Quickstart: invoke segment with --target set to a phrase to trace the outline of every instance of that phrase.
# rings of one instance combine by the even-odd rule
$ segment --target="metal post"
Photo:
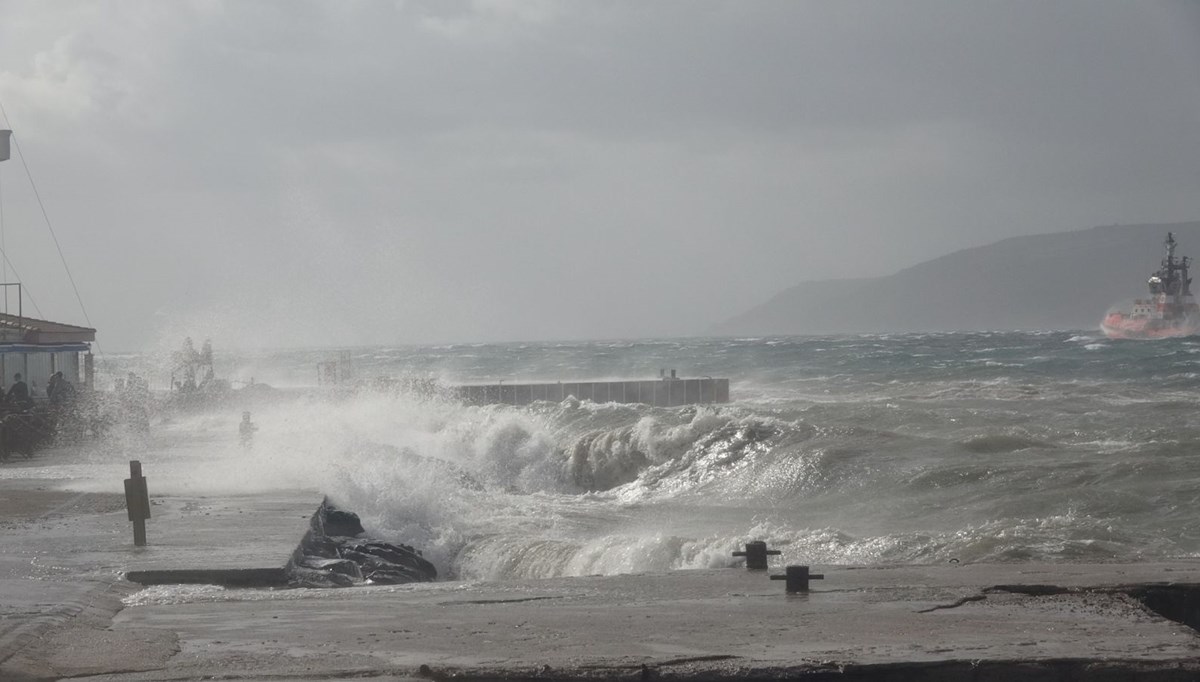
[[[145,522],[150,516],[150,507],[146,480],[142,473],[141,462],[133,459],[130,463],[130,478],[124,480],[128,518],[133,524],[135,546],[146,546],[146,529]]]
[[[0,286],[4,287],[5,299],[5,313],[7,313],[8,288],[15,286],[18,292],[18,319],[17,328],[20,329],[23,325],[23,299],[22,284],[19,282],[2,282]]]
[[[768,570],[768,555],[781,555],[779,550],[768,550],[765,541],[751,541],[745,545],[745,551],[736,551],[731,554],[735,557],[745,557],[747,570]]]
[[[786,575],[774,575],[770,576],[770,580],[786,580],[786,593],[805,593],[809,592],[809,580],[824,579],[824,574],[810,574],[808,566],[786,566]]]

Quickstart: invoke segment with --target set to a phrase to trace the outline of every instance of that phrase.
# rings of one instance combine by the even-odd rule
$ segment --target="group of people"
[[[12,383],[6,391],[0,389],[0,461],[6,460],[12,453],[18,453],[30,458],[39,449],[57,441],[61,438],[69,442],[79,440],[92,426],[86,413],[91,401],[77,401],[75,385],[65,379],[62,372],[55,372],[49,379],[45,393],[45,404],[41,399],[36,384],[27,383],[21,373],[14,373]],[[42,406],[48,403],[48,409]]]
[[[58,371],[51,375],[46,390],[46,396],[51,407],[58,409],[65,409],[75,402],[75,388],[72,383],[65,379],[62,372]],[[24,410],[32,408],[35,404],[36,392],[36,385],[32,388],[24,381],[21,373],[14,373],[14,382],[4,395],[4,399],[8,406]]]

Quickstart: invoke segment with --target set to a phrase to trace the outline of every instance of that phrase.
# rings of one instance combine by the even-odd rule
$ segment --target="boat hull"
[[[1105,318],[1101,325],[1101,331],[1110,339],[1124,339],[1147,340],[1184,337],[1200,335],[1200,316],[1189,316],[1175,320],[1129,317],[1116,313]]]

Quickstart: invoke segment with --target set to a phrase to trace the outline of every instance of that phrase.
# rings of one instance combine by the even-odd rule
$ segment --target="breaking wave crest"
[[[154,488],[164,494],[304,489],[358,512],[373,536],[421,548],[443,576],[476,579],[624,573],[736,565],[731,552],[758,538],[783,551],[780,563],[843,563],[1123,559],[1200,555],[1200,536],[1193,521],[1200,361],[1194,341],[1110,342],[1097,349],[1092,334],[995,334],[793,339],[662,342],[663,354],[686,356],[698,366],[714,357],[734,377],[736,402],[719,406],[664,408],[570,400],[519,407],[462,405],[429,396],[383,391],[285,401],[254,408],[259,431],[250,452],[236,446],[237,414],[181,417],[159,429],[159,438],[179,437],[177,476],[156,475]],[[481,346],[454,355],[476,376],[492,373],[486,362],[509,362],[508,348]],[[566,345],[543,352],[591,371],[597,348]],[[616,361],[647,349],[629,345],[605,347]],[[120,446],[122,457],[137,446],[131,441]]]

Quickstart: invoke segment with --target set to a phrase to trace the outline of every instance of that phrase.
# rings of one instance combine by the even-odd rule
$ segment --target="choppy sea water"
[[[520,407],[470,407],[432,396],[373,389],[331,400],[314,391],[254,408],[258,431],[251,451],[237,447],[236,409],[179,415],[153,425],[151,437],[193,463],[155,481],[163,492],[230,491],[295,487],[319,490],[360,515],[376,536],[421,547],[445,577],[471,579],[606,574],[734,565],[731,552],[750,539],[766,539],[786,563],[851,564],[1050,560],[1067,561],[1139,560],[1200,555],[1200,339],[1109,341],[1087,332],[965,333],[567,343],[492,344],[351,349],[357,375],[432,378],[445,383],[655,378],[660,368],[677,369],[681,376],[730,377],[733,402],[718,406],[670,408],[568,401]],[[218,353],[218,376],[290,388],[316,385],[316,362],[337,358],[336,350]],[[100,366],[113,374],[154,365],[148,356],[104,357]]]

